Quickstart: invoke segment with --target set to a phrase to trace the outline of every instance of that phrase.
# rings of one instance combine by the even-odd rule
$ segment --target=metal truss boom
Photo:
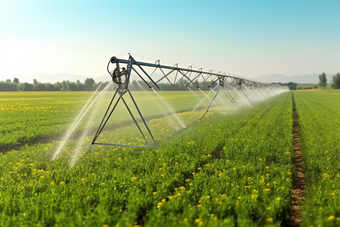
[[[213,98],[209,100],[209,105],[204,107],[205,111],[203,115],[198,119],[201,119],[207,113],[215,100],[222,95],[234,105],[239,108],[239,104],[236,100],[236,96],[244,96],[243,99],[248,100],[250,104],[252,102],[250,96],[257,92],[264,98],[263,91],[275,94],[275,89],[279,90],[283,87],[278,84],[263,83],[254,81],[244,78],[228,75],[224,73],[215,73],[211,70],[207,72],[201,69],[197,70],[192,69],[192,66],[185,68],[178,67],[178,64],[173,66],[161,65],[159,60],[154,63],[141,62],[137,61],[130,55],[128,59],[120,59],[113,56],[107,64],[107,69],[114,83],[118,85],[114,94],[95,134],[91,144],[118,146],[153,148],[158,146],[147,123],[130,91],[129,86],[130,78],[132,73],[141,79],[144,84],[151,89],[157,88],[160,89],[160,84],[164,81],[172,86],[175,86],[182,81],[186,87],[191,90],[189,85],[193,86],[201,90],[201,88],[207,89],[214,93]],[[115,111],[118,103],[123,103],[143,139],[146,145],[116,144],[98,143],[97,140],[108,121]],[[133,104],[130,108],[125,99],[131,100]],[[116,67],[112,70],[110,68],[111,64]],[[157,75],[154,74],[157,69],[159,69]],[[148,70],[153,71],[148,74]],[[137,123],[139,118],[141,123]]]
[[[206,83],[209,79],[209,83],[217,81],[222,78],[225,79],[229,79],[233,80],[233,86],[237,85],[241,85],[243,82],[247,87],[251,86],[255,86],[264,87],[273,86],[275,84],[258,82],[247,79],[229,75],[219,73],[215,73],[211,71],[211,70],[207,72],[202,70],[202,68],[198,70],[194,70],[191,66],[188,68],[184,68],[178,67],[178,64],[174,65],[176,66],[161,65],[159,60],[155,63],[140,62],[135,60],[130,54],[129,59],[120,59],[112,56],[107,66],[111,63],[116,65],[120,63],[123,64],[129,64],[133,67],[135,64],[153,84],[151,85],[145,81],[145,78],[133,68],[133,69],[150,88],[157,85],[159,83],[164,79],[170,77],[168,76],[176,71],[176,78],[179,72],[182,77],[187,79],[191,83],[198,87],[200,87],[193,83],[197,82],[201,78]],[[145,67],[150,67],[154,68],[154,72],[158,67],[164,75],[155,82],[147,72],[143,69],[143,65]],[[161,69],[165,69],[172,70],[166,73]],[[192,73],[197,74],[191,78]],[[170,83],[175,87],[176,83]],[[108,67],[108,72],[111,73]]]

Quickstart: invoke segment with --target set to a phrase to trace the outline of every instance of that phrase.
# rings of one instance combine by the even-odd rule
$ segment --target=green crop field
[[[250,107],[246,106],[235,111],[232,106],[222,110],[215,107],[203,118],[187,129],[174,134],[174,120],[164,116],[171,112],[163,106],[163,118],[158,107],[163,104],[150,105],[154,97],[144,92],[134,93],[137,100],[158,143],[158,149],[103,146],[93,146],[88,153],[70,167],[70,161],[74,156],[78,138],[72,138],[66,143],[61,155],[51,162],[52,153],[62,144],[58,136],[65,133],[92,94],[85,92],[34,92],[29,93],[0,93],[0,144],[2,152],[0,162],[0,226],[193,226],[290,226],[290,218],[292,179],[296,173],[293,161],[293,138],[292,93],[288,92],[275,96]],[[302,148],[307,178],[306,195],[302,203],[302,226],[340,226],[339,196],[340,190],[339,162],[340,110],[340,92],[330,91],[299,91],[293,93],[299,118]],[[196,121],[202,114],[203,109],[191,112],[197,105],[199,93],[191,94],[187,92],[162,92],[162,96],[178,114],[181,121],[186,125]],[[104,143],[118,133],[126,143],[137,140],[131,125],[102,133],[100,140]],[[102,112],[110,99],[104,98],[103,105],[98,105],[97,110]],[[125,114],[116,119],[120,123],[127,121]],[[83,123],[78,129],[81,133],[89,126]],[[88,142],[93,135],[89,133],[83,139]],[[86,150],[80,150],[84,155]]]
[[[79,111],[80,111],[92,94],[93,92],[21,92],[17,93],[0,93],[0,145],[7,145],[31,141],[31,140],[60,133],[66,130],[70,125]],[[193,103],[196,103],[193,96],[187,95],[187,92],[161,92],[163,98],[177,111],[193,110]],[[151,117],[157,115],[157,106],[162,105],[155,97],[145,92],[135,92],[136,100],[141,107],[149,107],[143,109],[147,116]],[[110,93],[100,100],[99,112],[106,108],[111,98]],[[124,114],[123,119],[119,118],[120,122],[128,120]],[[152,101],[156,101],[156,105],[147,105]],[[199,97],[203,94],[197,94]],[[170,111],[165,109],[167,113]]]
[[[21,92],[16,93],[0,93],[0,145],[4,145],[20,144],[36,140],[42,137],[49,137],[59,133],[65,132],[92,94],[93,92]],[[197,100],[202,99],[203,93],[199,92],[190,93],[185,91],[165,92],[159,92],[161,96],[171,108],[178,112],[190,111],[197,107],[195,119],[202,115],[202,105],[207,104],[207,101],[213,97],[208,96],[204,103]],[[141,92],[135,91],[133,94],[139,107],[146,118],[150,120],[156,118],[163,117],[167,114],[171,114],[170,109],[151,92]],[[99,103],[93,111],[98,112],[97,117],[101,119],[109,103],[113,93],[109,92],[96,102]],[[131,119],[125,108],[118,106],[114,121],[119,123],[131,121]],[[94,121],[90,127],[96,127],[100,122]],[[182,119],[188,123],[192,123],[193,119]],[[131,107],[132,101],[127,99],[127,102]],[[90,112],[88,115],[94,114]]]
[[[340,226],[340,140],[340,91],[328,90],[330,91],[314,91],[294,92],[301,130],[301,136],[303,156],[305,160],[306,164],[307,185],[306,190],[306,197],[302,204],[303,208],[302,212],[304,221],[303,226]]]

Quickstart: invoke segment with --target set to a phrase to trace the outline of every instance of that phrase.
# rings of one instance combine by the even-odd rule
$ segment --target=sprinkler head
[[[115,63],[117,59],[115,56],[112,56],[110,60],[111,63]]]
[[[120,72],[119,68],[117,68],[112,72],[111,76],[113,81],[117,84],[125,84],[125,83],[127,80],[127,72],[125,68],[123,67]]]

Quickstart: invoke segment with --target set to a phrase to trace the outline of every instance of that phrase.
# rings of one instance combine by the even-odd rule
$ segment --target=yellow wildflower
[[[328,217],[328,220],[334,220],[336,218],[332,215]]]
[[[267,218],[266,217],[266,221],[272,223],[273,222],[273,218],[271,217]]]
[[[259,196],[255,194],[251,194],[251,198],[254,199],[255,199]]]

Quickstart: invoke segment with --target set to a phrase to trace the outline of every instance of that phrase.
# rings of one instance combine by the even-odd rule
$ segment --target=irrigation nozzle
[[[117,58],[113,56],[108,63],[107,68],[107,70],[112,79],[113,82],[118,85],[118,89],[120,92],[120,93],[124,91],[127,88],[129,79],[128,75],[128,71],[123,67],[121,68],[119,64],[119,62]],[[109,67],[111,63],[116,65],[116,67],[114,70],[110,71]]]

